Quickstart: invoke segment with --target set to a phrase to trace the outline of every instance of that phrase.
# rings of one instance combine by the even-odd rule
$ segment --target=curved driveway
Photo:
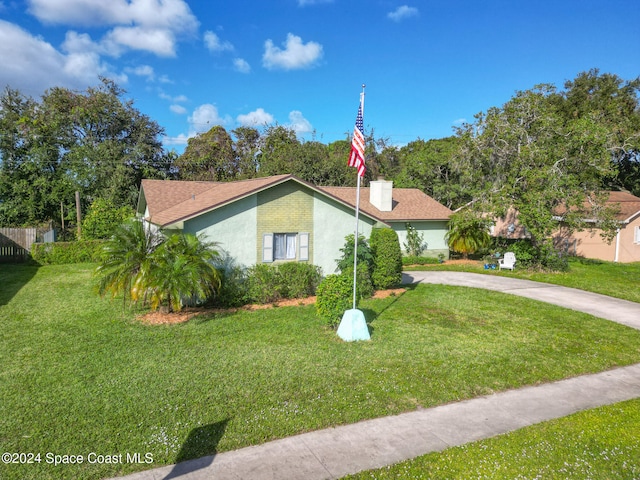
[[[640,304],[578,289],[538,282],[507,277],[463,272],[437,271],[403,272],[403,284],[422,283],[441,284],[488,289],[529,298],[557,305],[613,321],[640,330]]]

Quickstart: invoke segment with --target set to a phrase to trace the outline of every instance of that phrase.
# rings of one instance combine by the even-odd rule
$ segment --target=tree
[[[301,149],[301,144],[292,128],[278,125],[267,127],[261,141],[261,150],[257,157],[258,169],[258,176],[262,177],[283,174],[288,174],[300,170],[299,166]]]
[[[396,186],[403,188],[418,188],[436,200],[450,208],[455,208],[463,205],[471,200],[460,180],[459,174],[453,170],[451,164],[460,145],[460,137],[450,137],[441,139],[434,139],[426,141],[419,139],[412,142],[401,148],[398,153],[400,168],[399,174],[393,178]]]
[[[234,143],[234,149],[238,170],[238,178],[241,179],[255,178],[258,170],[257,157],[260,150],[260,134],[257,129],[249,127],[240,127],[232,131],[236,139]]]
[[[233,145],[233,140],[223,127],[218,125],[213,127],[208,131],[189,139],[185,151],[175,162],[181,179],[186,180],[215,181],[230,181],[237,178],[239,170]]]
[[[473,211],[467,209],[459,212],[450,217],[449,228],[445,238],[450,249],[456,252],[463,254],[463,258],[468,258],[468,255],[475,253],[489,246],[491,239],[489,232],[489,222],[475,215]]]
[[[163,153],[159,137],[164,130],[132,106],[134,102],[121,99],[125,92],[110,80],[103,79],[99,86],[89,88],[83,93],[57,87],[45,92],[40,101],[25,97],[17,90],[6,89],[0,98],[0,128],[3,133],[0,140],[0,223],[11,225],[35,224],[59,220],[62,202],[63,209],[75,211],[75,190],[80,192],[87,205],[96,198],[105,198],[118,205],[136,205],[141,178],[166,178],[171,172],[170,157]]]
[[[531,90],[519,92],[501,108],[495,107],[477,115],[474,123],[465,125],[458,131],[462,146],[453,162],[462,184],[467,186],[474,200],[469,208],[496,217],[503,217],[509,207],[513,207],[519,213],[519,220],[527,230],[534,246],[540,250],[548,250],[552,243],[552,234],[558,227],[558,215],[562,215],[563,222],[569,230],[585,228],[585,218],[597,219],[607,235],[612,235],[612,213],[605,205],[601,187],[603,179],[614,172],[610,151],[615,148],[615,142],[606,126],[598,121],[598,117],[588,116],[568,120],[558,111],[563,99],[552,85],[540,85]]]
[[[119,206],[115,205],[112,201],[102,198],[97,198],[91,205],[87,213],[82,222],[82,240],[95,239],[108,239],[115,233],[118,228],[128,220],[134,217],[135,213],[134,209],[127,205]]]

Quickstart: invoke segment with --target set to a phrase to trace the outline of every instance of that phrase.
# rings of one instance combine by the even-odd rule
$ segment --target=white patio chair
[[[504,254],[504,258],[500,259],[499,260],[499,270],[503,269],[509,269],[513,271],[515,266],[516,260],[515,254],[512,252],[507,252]]]

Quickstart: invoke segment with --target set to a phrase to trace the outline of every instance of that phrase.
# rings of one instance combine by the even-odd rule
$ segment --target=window
[[[296,259],[296,252],[297,254],[296,244],[297,234],[287,233],[276,233],[274,236],[274,260],[289,260]]]
[[[309,260],[309,233],[269,233],[263,235],[262,250],[262,261],[266,263],[272,262],[278,260],[294,260],[305,261]]]
[[[640,244],[640,226],[635,226],[634,231],[634,243],[639,244]]]

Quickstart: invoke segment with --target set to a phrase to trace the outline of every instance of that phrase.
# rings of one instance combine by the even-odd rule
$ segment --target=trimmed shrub
[[[277,266],[279,277],[279,281],[282,287],[283,296],[286,298],[302,298],[314,295],[318,285],[322,278],[320,267],[311,264],[292,262],[288,262]]]
[[[397,233],[392,228],[374,228],[372,231],[370,241],[374,262],[374,268],[372,276],[373,285],[377,289],[385,289],[393,287],[401,283],[402,277],[402,254]]]
[[[33,243],[31,250],[31,257],[37,263],[43,265],[67,264],[78,263],[94,263],[100,261],[103,253],[103,248],[106,243],[104,240],[85,240],[83,241],[43,243]]]
[[[248,269],[247,274],[247,295],[249,301],[257,303],[273,303],[283,299],[300,298],[314,295],[321,278],[320,268],[311,264],[288,262],[278,265],[258,264]]]
[[[256,264],[248,269],[247,274],[247,292],[249,301],[262,304],[273,303],[283,298],[283,287],[280,281],[278,272],[276,267],[268,264]]]
[[[319,285],[317,289],[316,310],[317,314],[326,321],[329,326],[333,328],[339,325],[341,319],[344,312],[352,307],[352,281],[345,275],[339,275],[333,274],[327,276]]]
[[[404,256],[402,259],[402,265],[419,265],[436,264],[440,263],[440,259],[433,257],[411,256]]]
[[[370,273],[366,264],[357,264],[356,287],[356,296],[358,300],[371,297],[375,290],[372,282]],[[353,265],[343,271],[341,275],[347,277],[351,283],[353,289]]]

